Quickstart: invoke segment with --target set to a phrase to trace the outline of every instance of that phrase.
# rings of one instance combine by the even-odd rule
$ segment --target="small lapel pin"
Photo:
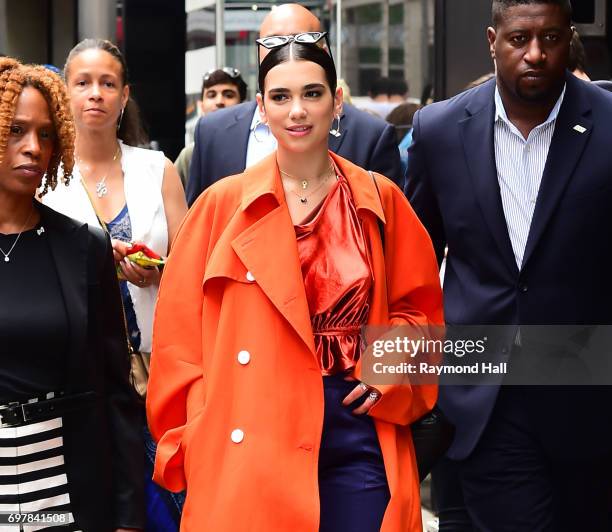
[[[40,227],[40,228],[36,230],[36,232],[38,235],[39,237],[43,232],[44,234],[45,230],[43,226]]]
[[[586,131],[586,128],[578,124],[573,127],[573,129],[576,131],[582,134],[583,133]]]

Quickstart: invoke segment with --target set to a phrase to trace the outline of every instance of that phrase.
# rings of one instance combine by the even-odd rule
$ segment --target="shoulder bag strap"
[[[100,225],[110,239],[111,237],[107,225],[104,221],[100,215],[98,211],[87,187],[83,180],[81,179],[81,183],[85,191]],[[127,325],[127,321],[124,308],[122,303],[122,314],[128,348],[130,355],[134,354],[134,350],[129,339],[129,334]]]
[[[383,252],[383,256],[384,254],[385,246],[384,225],[382,221],[377,216],[377,222],[382,244]],[[379,187],[378,186],[374,175],[372,171],[368,171],[373,181],[377,191],[378,196],[381,201],[381,206],[382,204],[382,199],[380,195]]]

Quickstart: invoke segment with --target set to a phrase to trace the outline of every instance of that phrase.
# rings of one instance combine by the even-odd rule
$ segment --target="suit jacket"
[[[256,102],[248,102],[215,112],[201,118],[197,124],[194,137],[195,143],[186,192],[188,204],[191,206],[203,190],[221,178],[240,173],[245,169],[250,126],[256,106]],[[340,121],[341,137],[329,136],[329,149],[363,168],[383,174],[401,187],[404,183],[394,128],[383,121],[357,109],[346,103]]]
[[[612,163],[609,128],[612,120],[612,95],[568,74],[565,95],[558,117],[543,175],[521,269],[517,268],[508,232],[500,195],[494,153],[495,79],[446,101],[425,107],[415,115],[406,192],[413,207],[430,233],[439,261],[447,244],[448,252],[444,285],[446,321],[451,324],[612,324],[612,284],[607,281],[612,260],[612,232],[609,215],[612,204]],[[606,389],[593,387],[586,391],[573,388],[534,387],[528,391],[538,397],[533,406],[545,443],[553,453],[567,457],[567,449],[573,446],[572,454],[605,452],[610,449],[610,413],[602,411],[601,404],[610,405],[610,394]],[[440,387],[439,404],[457,427],[456,437],[448,456],[462,459],[472,451],[486,425],[497,396],[499,386]],[[514,344],[515,334],[510,328],[498,347],[499,359],[507,360]]]
[[[141,433],[142,419],[140,409],[129,381],[129,360],[120,297],[110,241],[101,229],[90,227],[67,217],[43,205],[39,205],[41,219],[56,266],[69,322],[70,335],[67,359],[65,391],[67,395],[90,391],[97,393],[94,405],[63,416],[65,454],[70,497],[75,521],[83,531],[108,532],[117,528],[144,528],[144,492],[143,443]]]
[[[194,204],[181,228],[163,276],[156,314],[152,361],[146,409],[152,434],[159,439],[154,477],[157,482],[175,491],[188,488],[181,529],[244,532],[255,530],[288,530],[299,532],[318,530],[320,512],[317,471],[324,407],[321,373],[318,364],[293,224],[288,211],[274,153],[241,174],[224,179],[207,189]],[[373,278],[368,324],[442,323],[441,294],[436,263],[429,238],[399,188],[382,176],[377,177],[380,197],[370,174],[332,153],[350,187],[370,250]],[[381,528],[382,532],[421,530],[418,476],[409,424],[429,409],[436,397],[436,386],[382,385],[373,382],[383,395],[370,411],[382,448],[391,497]],[[384,223],[386,254],[383,250],[378,220]]]

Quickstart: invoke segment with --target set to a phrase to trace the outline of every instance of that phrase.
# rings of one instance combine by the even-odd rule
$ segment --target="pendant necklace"
[[[114,163],[119,155],[120,151],[120,146],[118,146],[116,151],[110,164],[109,165],[105,174],[96,184],[95,191],[98,198],[101,198],[107,195],[108,191],[108,188],[105,181]],[[80,168],[86,167],[82,163],[82,161],[77,155],[76,158]]]
[[[298,197],[301,203],[306,205],[308,202],[308,198],[317,192],[327,181],[332,174],[335,174],[333,165],[331,163],[327,170],[321,175],[317,176],[316,180],[320,179],[324,177],[317,187],[307,194],[301,194],[293,190],[289,190]],[[294,181],[299,181],[302,190],[305,191],[308,189],[310,182],[306,179],[300,179],[284,171],[279,169],[280,173]]]
[[[0,247],[0,251],[4,257],[4,262],[10,262],[10,260],[9,256],[15,247],[20,238],[20,237],[28,223],[31,217],[31,216],[34,209],[33,207],[26,220],[17,236],[14,241],[8,252],[3,252],[5,251],[1,248]]]

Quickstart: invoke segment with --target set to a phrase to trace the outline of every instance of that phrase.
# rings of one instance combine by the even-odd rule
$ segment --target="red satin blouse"
[[[315,215],[307,223],[295,226],[299,255],[314,336],[317,357],[323,375],[330,375],[350,370],[355,365],[361,353],[360,328],[367,322],[372,274],[365,237],[357,215],[348,183],[344,177],[340,176],[338,181],[330,191]]]

